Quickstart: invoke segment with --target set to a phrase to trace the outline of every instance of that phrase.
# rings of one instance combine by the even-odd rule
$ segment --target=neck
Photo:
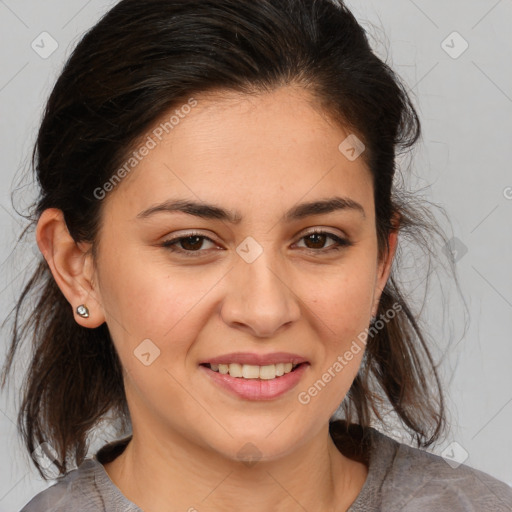
[[[365,482],[368,471],[366,465],[344,456],[332,441],[328,424],[309,442],[283,457],[275,460],[246,463],[231,460],[176,435],[162,434],[154,429],[136,429],[134,424],[133,436],[123,453],[113,461],[104,465],[110,478],[126,497],[146,512],[154,512],[168,509],[170,503],[174,509],[207,512],[215,512],[235,507],[250,512],[272,511],[281,512],[304,509],[310,512],[330,511],[337,512],[346,511],[356,498]]]

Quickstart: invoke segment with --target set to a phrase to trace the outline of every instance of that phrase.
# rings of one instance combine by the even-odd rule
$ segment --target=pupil
[[[319,244],[320,248],[324,245],[325,239],[325,235],[324,235],[316,233],[308,236],[307,238],[311,239],[312,238],[316,238],[318,244],[318,238],[320,239],[320,243]],[[319,248],[317,247],[315,246],[315,248]],[[314,240],[313,243],[315,244]]]
[[[197,249],[199,249],[202,243],[201,237],[197,236],[191,236],[182,240],[181,245],[186,249],[192,250]],[[195,240],[196,241],[195,245],[194,242],[193,242],[189,244],[190,239],[191,240]],[[191,246],[193,247],[186,247],[187,245]],[[199,245],[199,247],[196,246]]]

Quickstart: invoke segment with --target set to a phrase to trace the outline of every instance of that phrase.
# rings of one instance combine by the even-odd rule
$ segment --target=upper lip
[[[201,364],[227,364],[234,363],[250,365],[263,366],[282,363],[291,363],[295,365],[308,362],[305,358],[299,355],[291,353],[280,352],[265,354],[260,354],[244,352],[237,352],[214,357],[200,363]]]

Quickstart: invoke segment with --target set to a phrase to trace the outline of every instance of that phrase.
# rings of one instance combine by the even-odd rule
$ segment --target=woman
[[[391,272],[401,236],[440,232],[414,209],[393,183],[397,152],[412,147],[421,134],[417,115],[397,76],[372,53],[362,28],[342,3],[325,0],[211,0],[122,0],[78,43],[49,99],[35,149],[34,164],[42,193],[34,213],[37,243],[44,259],[19,301],[16,313],[20,317],[24,300],[39,287],[40,298],[30,318],[15,325],[7,372],[21,339],[33,328],[34,351],[18,423],[28,450],[51,457],[63,478],[29,502],[22,512],[78,510],[217,511],[235,508],[253,511],[510,510],[512,491],[503,483],[468,466],[451,467],[443,459],[420,449],[439,441],[445,429],[445,410],[436,368],[415,317]],[[87,459],[89,433],[111,412],[131,431]],[[418,449],[397,442],[373,428],[388,403],[416,442]],[[344,420],[332,420],[340,405]],[[68,471],[72,456],[79,469]],[[43,477],[43,463],[34,457]]]

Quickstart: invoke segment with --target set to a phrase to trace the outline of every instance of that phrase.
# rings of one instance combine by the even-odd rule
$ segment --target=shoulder
[[[29,502],[24,507],[20,512],[44,512],[48,511],[61,512],[67,512],[73,510],[93,511],[104,510],[101,504],[101,495],[97,487],[94,476],[96,463],[91,459],[87,459],[76,469],[71,471],[61,478],[53,485],[38,494]]]
[[[453,468],[442,457],[397,441],[375,429],[354,424],[348,425],[342,420],[336,420],[330,424],[331,435],[341,452],[351,458],[365,462],[369,469],[366,481],[357,498],[350,508],[350,512],[398,511],[403,512],[436,512],[447,510],[451,512],[512,512],[512,488],[500,481],[483,472],[464,465]]]
[[[406,512],[420,510],[430,511],[449,510],[453,512],[478,512],[482,511],[505,512],[512,512],[512,488],[506,484],[483,472],[465,465],[453,468],[441,457],[432,453],[397,442],[376,430],[374,436],[376,448],[392,454],[388,461],[387,467],[381,467],[382,475],[382,509],[387,510],[399,510]]]
[[[36,495],[20,512],[74,512],[78,510],[82,512],[142,512],[139,508],[125,497],[110,479],[102,464],[106,460],[113,458],[126,446],[127,438],[107,444],[94,457],[85,459],[78,468],[69,472],[52,486]]]

